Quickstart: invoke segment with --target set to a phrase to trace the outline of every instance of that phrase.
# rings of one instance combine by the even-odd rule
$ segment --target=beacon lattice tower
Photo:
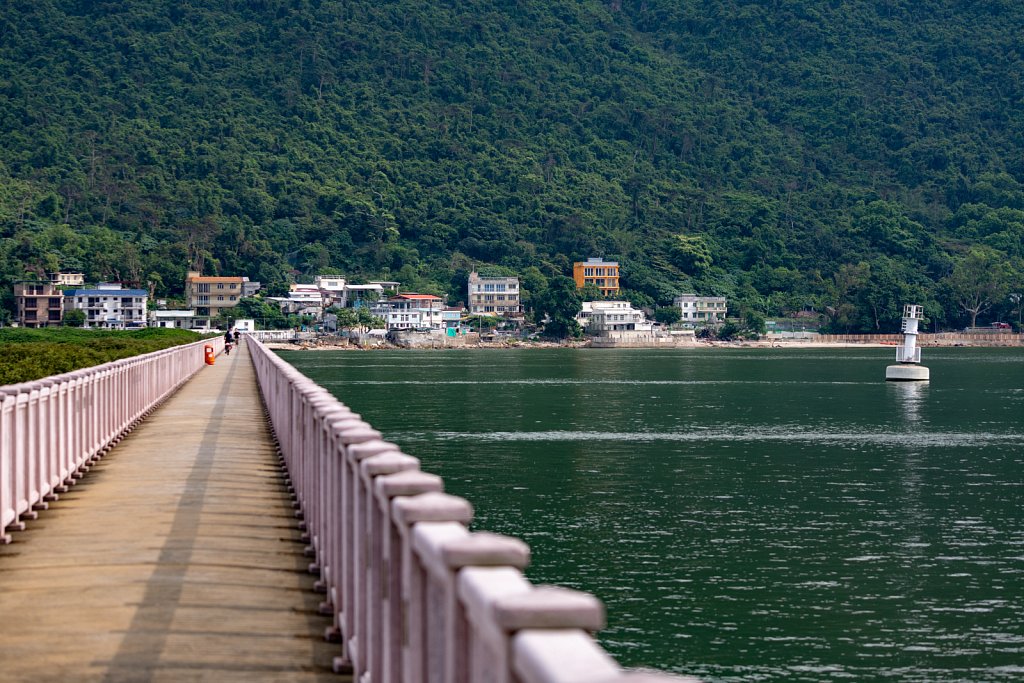
[[[923,306],[908,303],[904,309],[902,320],[903,343],[896,350],[896,356],[897,364],[888,366],[886,370],[886,381],[929,381],[930,369],[921,365],[921,350],[917,345],[918,325],[923,316]]]

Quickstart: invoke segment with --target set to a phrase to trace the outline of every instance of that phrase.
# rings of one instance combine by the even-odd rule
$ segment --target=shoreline
[[[589,341],[548,342],[544,341],[488,342],[448,346],[425,346],[412,349],[387,343],[364,347],[355,344],[316,340],[270,341],[263,343],[269,348],[275,350],[314,351],[443,350],[476,349],[590,349]],[[752,348],[759,349],[895,349],[898,343],[870,342],[764,340],[753,341],[698,341],[692,344],[658,347],[633,347],[623,346],[613,350],[668,350],[725,348],[738,349]],[[933,340],[917,344],[921,348],[1024,348],[1024,342],[1015,339],[1004,343],[993,343],[989,341],[967,342],[960,340]],[[610,349],[592,349],[598,351]]]

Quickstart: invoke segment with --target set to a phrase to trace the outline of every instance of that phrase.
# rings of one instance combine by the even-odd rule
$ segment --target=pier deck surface
[[[85,478],[0,549],[0,681],[345,681],[331,672],[331,658],[341,652],[321,638],[330,620],[319,615],[308,565],[265,421],[252,366],[244,347],[206,367],[98,463]]]

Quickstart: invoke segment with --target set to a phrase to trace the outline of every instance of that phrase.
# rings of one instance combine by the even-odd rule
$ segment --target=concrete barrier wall
[[[443,480],[420,470],[419,460],[402,452],[342,403],[250,336],[248,343],[266,406],[276,435],[315,563],[309,568],[320,576],[318,587],[326,595],[322,609],[333,615],[334,627],[328,635],[344,643],[344,656],[335,662],[338,671],[352,666],[356,679],[388,683],[658,683],[694,681],[662,674],[625,673],[590,636],[605,625],[603,605],[591,595],[564,588],[534,586],[521,574],[529,559],[529,548],[517,538],[467,530],[474,513],[469,501],[443,493]]]
[[[10,542],[8,531],[24,529],[24,520],[36,518],[38,512],[77,482],[92,462],[103,454],[151,410],[204,365],[204,344],[211,344],[218,353],[223,349],[223,338],[215,338],[30,382],[0,387],[0,542]]]
[[[1019,346],[1024,344],[1024,335],[1016,334],[1009,332],[998,332],[994,331],[989,333],[966,333],[958,332],[936,333],[923,333],[918,335],[918,343],[923,346],[930,345],[953,345],[957,344],[983,346]],[[866,334],[832,335],[819,334],[814,338],[814,342],[829,343],[866,344],[880,344],[895,345],[902,342],[903,334]]]

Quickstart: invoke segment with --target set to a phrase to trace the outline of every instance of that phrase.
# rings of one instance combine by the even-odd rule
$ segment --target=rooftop
[[[241,283],[245,281],[244,277],[236,276],[191,276],[186,278],[186,282],[205,283]]]
[[[83,288],[79,289],[68,289],[63,291],[65,296],[119,296],[148,297],[149,291],[142,289],[118,289],[106,288],[102,289],[96,288]]]

